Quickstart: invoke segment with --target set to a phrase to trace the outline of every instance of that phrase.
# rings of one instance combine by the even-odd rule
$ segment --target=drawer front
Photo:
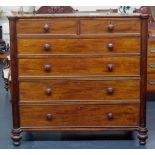
[[[122,79],[118,78],[113,78],[116,80],[106,80],[102,78],[98,79],[91,78],[86,80],[84,79],[77,78],[75,79],[62,79],[42,80],[28,81],[26,80],[19,83],[20,93],[20,99],[21,101],[25,100],[111,100],[132,99],[139,99],[140,95],[139,96],[140,90],[140,84],[139,80]]]
[[[38,19],[25,19],[23,20],[19,20],[17,23],[17,34],[76,34],[77,30],[77,22],[74,20],[66,19],[48,19],[44,20]]]
[[[149,38],[148,41],[148,56],[155,56],[155,38]]]
[[[148,73],[147,76],[148,74],[147,79],[147,90],[150,91],[155,91],[155,73]]]
[[[138,105],[130,104],[128,105],[67,105],[63,106],[59,105],[59,106],[55,105],[49,106],[20,106],[20,123],[22,127],[26,127],[53,126],[64,126],[62,127],[69,126],[105,126],[136,126],[138,125],[139,117],[139,109]]]
[[[97,75],[140,75],[140,70],[139,66],[140,62],[140,58],[138,57],[109,57],[50,57],[52,58],[48,58],[42,59],[43,58],[37,59],[19,59],[19,76],[68,76]],[[129,71],[128,67],[129,68],[131,69]]]
[[[151,58],[146,59],[148,60],[148,64],[147,62],[148,68],[147,69],[148,73],[150,73],[154,72],[155,74],[155,57]]]
[[[18,39],[17,43],[18,45],[18,53],[21,54],[91,54],[118,53],[140,53],[140,38],[138,37],[132,38],[117,38],[97,39]]]
[[[96,34],[100,35],[106,33],[140,33],[140,21],[139,19],[133,20],[127,20],[113,19],[101,20],[103,19],[99,20],[95,19],[96,20],[91,20],[87,19],[89,20],[81,20],[81,34]]]

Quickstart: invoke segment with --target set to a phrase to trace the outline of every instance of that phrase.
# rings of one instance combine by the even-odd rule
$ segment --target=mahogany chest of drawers
[[[146,76],[147,70],[147,33],[148,15],[123,16],[111,15],[107,16],[103,15],[72,13],[74,14],[42,16],[23,16],[9,17],[10,26],[11,48],[11,65],[12,87],[12,95],[13,123],[12,138],[15,145],[20,145],[21,131],[101,131],[108,130],[137,131],[140,144],[145,144],[147,138],[146,117],[146,88],[147,80]]]

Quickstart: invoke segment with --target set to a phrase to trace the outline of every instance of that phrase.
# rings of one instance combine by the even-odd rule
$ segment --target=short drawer
[[[155,38],[149,38],[148,41],[148,56],[155,56]]]
[[[17,23],[17,34],[76,34],[77,30],[77,24],[76,20],[64,19],[23,19],[25,20],[19,19]]]
[[[148,65],[147,69],[148,73],[153,73],[151,72],[155,73],[155,57],[150,58],[149,56],[147,60],[148,61],[147,64]]]
[[[127,20],[123,19],[124,20],[117,18],[119,19],[107,19],[101,20],[103,19],[85,20],[81,20],[81,34],[96,34],[100,35],[106,33],[140,33],[140,20],[138,19]]]
[[[103,75],[107,76],[112,75],[130,75],[139,76],[140,74],[140,67],[139,69],[140,63],[140,57],[136,56],[137,57],[53,57],[49,58],[29,59],[20,59],[18,60],[19,64],[19,76],[83,76],[92,75],[94,76]]]
[[[147,91],[155,91],[155,73],[148,73],[147,76]]]
[[[95,39],[18,39],[17,43],[18,45],[18,54],[66,54],[101,54],[110,53],[108,54],[117,53],[140,53],[140,37],[126,38],[121,37],[123,38],[115,38]]]
[[[116,77],[111,79],[109,78],[90,78],[84,79],[86,78],[64,79],[57,79],[43,80],[39,80],[31,81],[24,79],[19,83],[20,95],[20,99],[21,101],[25,100],[111,100],[132,99],[139,99],[140,95],[140,81],[137,79],[132,80],[129,78],[116,78]]]
[[[79,126],[83,127],[90,126],[104,126],[102,127],[109,126],[137,126],[139,121],[139,105],[130,104],[128,105],[69,105],[61,106],[63,105],[41,106],[20,106],[20,123],[22,127],[38,127],[45,126],[43,127],[50,126],[61,126],[65,127],[70,126]]]

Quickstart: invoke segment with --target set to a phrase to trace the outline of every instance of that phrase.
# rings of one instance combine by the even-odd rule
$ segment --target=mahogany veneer
[[[139,67],[140,60],[139,56],[130,57],[126,56],[122,57],[121,55],[119,58],[114,56],[102,57],[104,56],[99,56],[79,57],[81,56],[73,57],[74,56],[66,57],[54,56],[52,57],[32,59],[34,58],[24,58],[19,59],[19,75],[20,77],[27,76],[33,76],[31,77],[38,76],[73,76],[87,75],[98,76],[102,75],[107,76],[128,76],[126,75],[135,76],[139,76],[140,74],[140,65]],[[66,65],[61,65],[64,64]]]
[[[138,137],[141,144],[145,144],[147,139],[146,116],[146,90],[147,80],[146,76],[147,70],[147,65],[146,61],[147,57],[147,31],[148,15],[121,16],[112,15],[106,16],[101,14],[73,13],[64,15],[59,14],[47,16],[46,15],[26,16],[17,16],[9,17],[10,26],[11,48],[11,61],[12,93],[13,125],[12,138],[15,145],[20,145],[21,131],[45,131],[49,130],[66,131],[93,131],[116,130],[139,131]]]
[[[18,36],[23,38],[18,38],[18,52],[20,57],[23,54],[29,54],[27,55],[34,54],[43,54],[41,55],[49,54],[47,55],[54,54],[99,54],[122,53],[126,53],[130,54],[131,53],[140,54],[140,37],[122,37],[118,39],[118,37],[114,37],[112,34],[112,37],[108,36],[109,37],[104,37],[101,39],[96,38],[94,39],[54,39],[29,39],[31,38],[26,39],[20,36]],[[93,38],[93,35],[89,36],[91,37],[92,36]]]
[[[126,125],[131,126],[137,126],[139,121],[138,119],[139,113],[139,109],[137,104],[117,105],[99,105],[95,104],[91,105],[84,105],[86,103],[83,103],[83,105],[53,105],[29,106],[21,106],[20,108],[21,124],[22,127],[38,127],[42,126],[46,127],[51,126],[63,127],[67,126],[69,127],[76,126],[84,127],[86,126],[93,127],[99,126],[97,127],[118,126]],[[32,113],[29,116],[28,113]]]

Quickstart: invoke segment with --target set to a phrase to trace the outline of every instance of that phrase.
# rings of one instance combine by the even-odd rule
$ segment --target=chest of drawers
[[[152,22],[149,26],[149,32],[148,47],[148,61],[147,68],[148,66],[147,70],[148,72],[147,76],[148,74],[147,83],[147,88],[148,92],[155,92],[155,24],[153,23]]]
[[[20,145],[21,131],[97,131],[112,130],[133,131],[137,130],[139,132],[138,137],[141,144],[145,144],[147,138],[146,117],[146,88],[147,78],[146,80],[147,66],[146,61],[147,57],[146,53],[147,49],[147,25],[148,15],[122,16],[109,16],[74,13],[76,14],[43,16],[23,16],[9,17],[10,27],[11,49],[11,65],[12,87],[12,95],[13,123],[12,138],[15,145]]]

